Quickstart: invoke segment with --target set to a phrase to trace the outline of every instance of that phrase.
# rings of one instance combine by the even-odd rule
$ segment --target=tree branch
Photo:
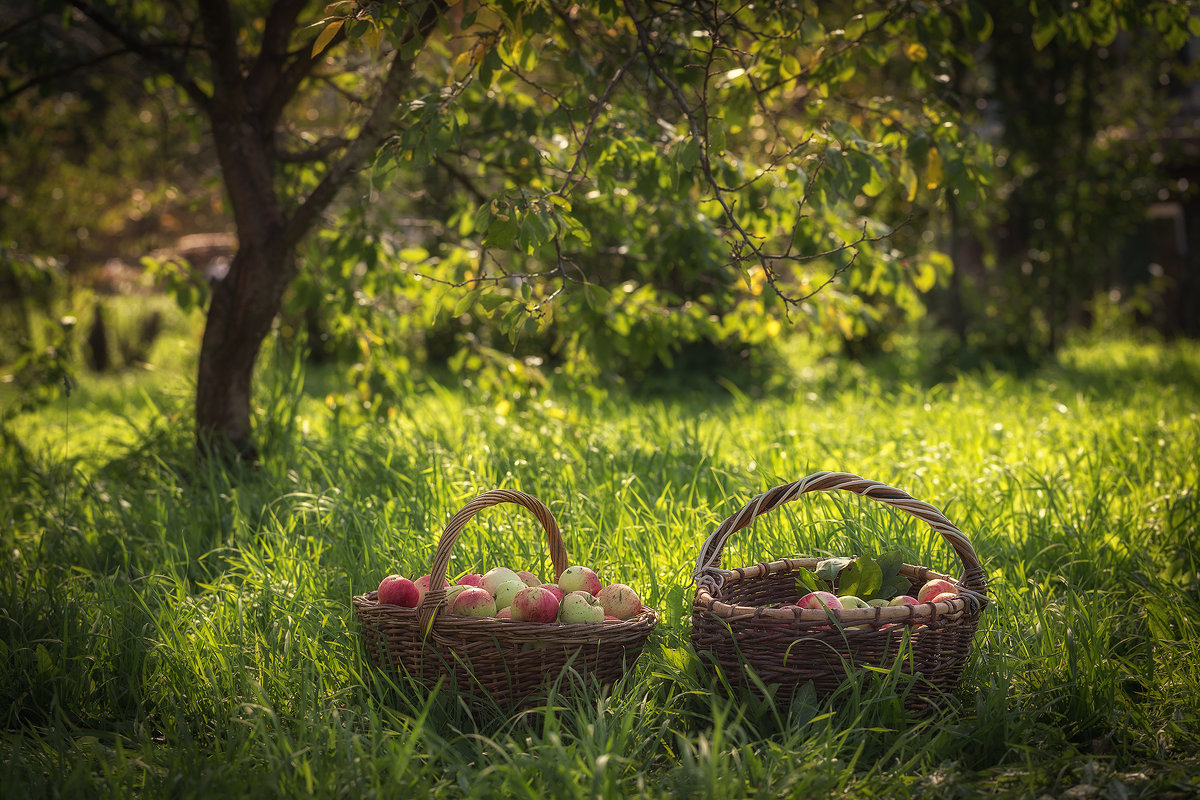
[[[115,57],[131,53],[130,49],[122,48],[102,53],[91,58],[72,63],[50,71],[33,76],[9,90],[0,96],[0,107],[27,91],[66,75],[95,66]]]
[[[205,0],[197,5],[209,51],[213,84],[214,110],[232,117],[237,115],[244,108],[243,79],[237,42],[237,31],[228,0]]]
[[[338,160],[330,166],[318,184],[290,217],[283,232],[283,244],[287,247],[295,246],[310,230],[347,180],[366,160],[369,153],[378,147],[385,137],[388,124],[403,93],[408,87],[413,71],[413,59],[402,59],[403,46],[394,52],[383,84],[379,91],[374,105],[356,137],[349,143]],[[417,38],[424,42],[447,9],[445,0],[436,0],[429,3],[416,25],[403,39],[402,45]]]
[[[267,99],[275,93],[288,60],[290,39],[300,14],[307,4],[305,0],[278,0],[271,6],[264,24],[263,38],[259,54],[246,79],[247,100],[255,107],[265,107]]]
[[[155,68],[167,75],[201,108],[207,111],[210,107],[211,98],[195,81],[185,64],[162,52],[160,45],[144,42],[132,32],[122,27],[118,21],[110,17],[102,11],[81,0],[71,0],[70,4],[103,31],[119,41],[127,49]],[[203,9],[208,3],[201,3]]]

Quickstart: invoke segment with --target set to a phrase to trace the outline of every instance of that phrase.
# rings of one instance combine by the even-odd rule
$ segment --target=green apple
[[[600,602],[589,592],[581,590],[567,594],[561,604],[559,614],[559,621],[566,624],[587,623],[603,623],[605,615],[604,609]]]
[[[521,579],[513,579],[500,584],[496,589],[494,593],[496,604],[498,610],[510,607],[517,593],[528,587]]]
[[[857,596],[851,595],[838,596],[843,609],[866,608],[870,607],[868,603]]]
[[[484,574],[479,585],[494,596],[498,587],[505,582],[512,580],[520,581],[520,579],[514,571],[505,567],[495,567]]]

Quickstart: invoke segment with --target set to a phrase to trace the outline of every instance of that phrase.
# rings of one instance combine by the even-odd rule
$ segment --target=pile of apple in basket
[[[643,611],[641,600],[634,588],[621,583],[603,584],[595,571],[588,566],[574,565],[563,571],[556,583],[548,583],[529,571],[516,571],[504,566],[496,567],[483,574],[469,573],[459,578],[455,584],[445,581],[447,613],[457,616],[549,623],[578,624],[613,622],[633,618]],[[428,590],[430,577],[427,573],[413,581],[396,573],[385,577],[378,586],[377,601],[381,603],[411,608],[419,606]]]
[[[941,578],[934,578],[925,582],[917,592],[915,597],[902,591],[909,586],[909,581],[900,573],[901,555],[899,550],[881,554],[877,560],[865,555],[853,558],[835,557],[818,561],[812,571],[802,570],[798,573],[797,587],[799,591],[810,590],[795,603],[797,608],[827,611],[879,607],[913,606],[928,603],[938,603],[958,599],[960,595],[957,587],[951,581]],[[846,626],[850,630],[871,628],[869,624]],[[836,584],[843,591],[840,595],[831,591]],[[895,625],[885,624],[879,628],[886,629]]]

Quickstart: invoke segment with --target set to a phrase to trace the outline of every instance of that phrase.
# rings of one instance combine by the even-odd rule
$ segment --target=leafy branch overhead
[[[970,193],[981,178],[982,148],[962,127],[944,124],[954,114],[940,98],[938,74],[968,56],[930,34],[930,26],[952,26],[966,11],[948,3],[925,6],[921,17],[910,3],[881,3],[867,14],[821,9],[811,1],[771,10],[748,5],[603,2],[562,7],[552,3],[496,2],[465,6],[451,39],[433,42],[417,59],[434,59],[451,70],[452,81],[426,90],[399,107],[400,127],[375,162],[374,180],[381,189],[416,165],[438,165],[478,204],[448,223],[475,243],[475,268],[446,275],[433,256],[412,267],[426,278],[465,290],[551,283],[532,300],[513,295],[525,314],[499,308],[511,337],[545,327],[547,303],[568,286],[605,286],[609,269],[597,263],[613,252],[645,274],[695,268],[677,250],[664,260],[647,244],[673,226],[702,247],[714,283],[763,282],[788,316],[799,309],[808,320],[852,331],[870,317],[864,311],[844,317],[808,307],[805,301],[842,283],[827,305],[855,307],[861,287],[880,297],[925,291],[945,273],[945,263],[894,249],[895,234],[947,191]],[[397,28],[392,15],[408,13],[387,4],[334,3],[314,45],[344,33],[350,41],[374,46]],[[884,84],[874,76],[897,70],[904,78]]]

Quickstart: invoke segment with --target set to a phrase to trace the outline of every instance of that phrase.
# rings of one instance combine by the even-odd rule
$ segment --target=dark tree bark
[[[275,129],[285,109],[312,68],[311,46],[288,52],[289,38],[306,3],[302,0],[278,0],[267,14],[262,48],[245,73],[229,5],[225,0],[207,0],[198,5],[211,64],[212,94],[205,103],[238,236],[238,250],[227,274],[214,285],[199,356],[195,413],[197,444],[204,453],[232,453],[252,460],[257,454],[251,431],[252,380],[258,354],[281,307],[284,295],[297,273],[295,247],[316,225],[343,185],[362,167],[387,134],[392,114],[408,85],[413,66],[397,50],[359,133],[327,167],[323,178],[289,215],[274,182],[280,158],[275,146]],[[425,39],[446,9],[444,3],[431,3],[409,36]]]

